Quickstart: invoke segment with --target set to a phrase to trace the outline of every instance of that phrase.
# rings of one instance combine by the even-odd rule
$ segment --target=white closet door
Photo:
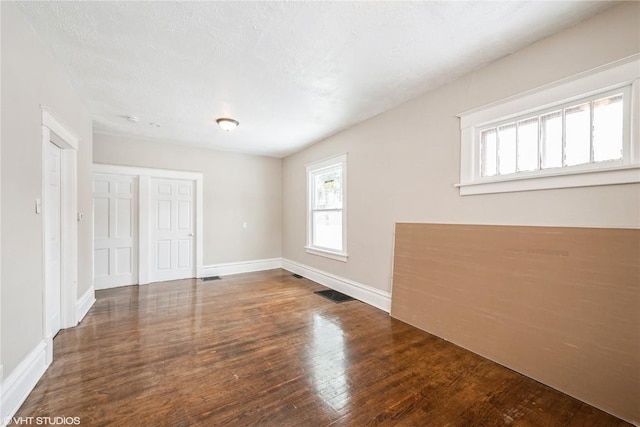
[[[137,187],[136,177],[115,175],[101,175],[95,174],[93,178],[94,226],[94,285],[96,289],[101,289],[136,284],[138,279],[137,274],[138,261],[137,256],[138,216]]]
[[[190,278],[195,277],[194,246],[194,185],[193,181],[151,178],[150,183],[150,249],[151,259],[150,278],[152,282]]]
[[[47,298],[47,323],[51,336],[55,336],[61,328],[61,319],[60,315],[61,309],[61,152],[60,148],[49,142],[46,154],[45,201],[46,243],[46,272],[47,281],[46,286]]]

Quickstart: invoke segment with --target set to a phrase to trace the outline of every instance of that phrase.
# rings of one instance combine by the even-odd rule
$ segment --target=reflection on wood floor
[[[590,426],[627,425],[610,415],[422,331],[390,318],[388,314],[357,301],[336,304],[312,293],[325,288],[306,279],[296,279],[283,269],[224,277],[217,281],[184,280],[98,291],[96,303],[78,327],[61,331],[54,341],[54,362],[16,415],[24,417],[80,417],[82,426],[353,426],[376,425],[419,426],[470,426],[517,425],[540,426]]]

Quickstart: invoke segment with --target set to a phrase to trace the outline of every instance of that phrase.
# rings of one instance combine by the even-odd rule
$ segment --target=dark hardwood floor
[[[543,426],[611,426],[627,424],[597,409],[406,324],[390,318],[388,314],[357,301],[336,304],[312,293],[325,288],[306,279],[296,279],[283,269],[231,276],[215,281],[186,280],[98,291],[96,303],[78,327],[61,331],[54,341],[54,362],[19,411],[16,417],[80,417],[82,426],[361,426],[371,425],[408,426],[483,426],[506,425]]]

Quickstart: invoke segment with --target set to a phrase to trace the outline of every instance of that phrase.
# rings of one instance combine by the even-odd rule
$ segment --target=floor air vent
[[[203,276],[202,281],[207,281],[220,280],[220,276],[211,276],[209,277],[204,277]]]
[[[317,291],[313,293],[315,293],[336,303],[340,303],[355,300],[355,299],[349,296],[334,290],[328,289],[330,290]]]
[[[298,278],[303,278],[303,276],[293,273],[295,274],[292,274],[293,277]]]

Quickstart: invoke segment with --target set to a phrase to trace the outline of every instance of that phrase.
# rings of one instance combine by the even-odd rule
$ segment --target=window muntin
[[[625,109],[629,109],[630,99],[630,86],[602,93],[522,116],[478,128],[480,147],[480,179],[503,176],[515,177],[524,172],[538,172],[562,168],[570,168],[607,162],[613,165],[620,164],[623,158],[624,136],[624,127],[630,125],[625,118]]]
[[[554,111],[540,116],[540,126],[541,130],[540,139],[541,151],[540,149],[541,159],[541,169],[546,169],[562,167],[563,140],[562,133],[562,111]]]
[[[518,121],[517,124],[517,133],[518,137],[517,146],[517,172],[529,171],[536,170],[538,166],[539,140],[539,120],[537,117]]]
[[[327,256],[346,262],[346,218],[345,214],[346,182],[346,155],[341,155],[330,159],[307,166],[308,192],[308,226],[307,251],[314,254]]]

